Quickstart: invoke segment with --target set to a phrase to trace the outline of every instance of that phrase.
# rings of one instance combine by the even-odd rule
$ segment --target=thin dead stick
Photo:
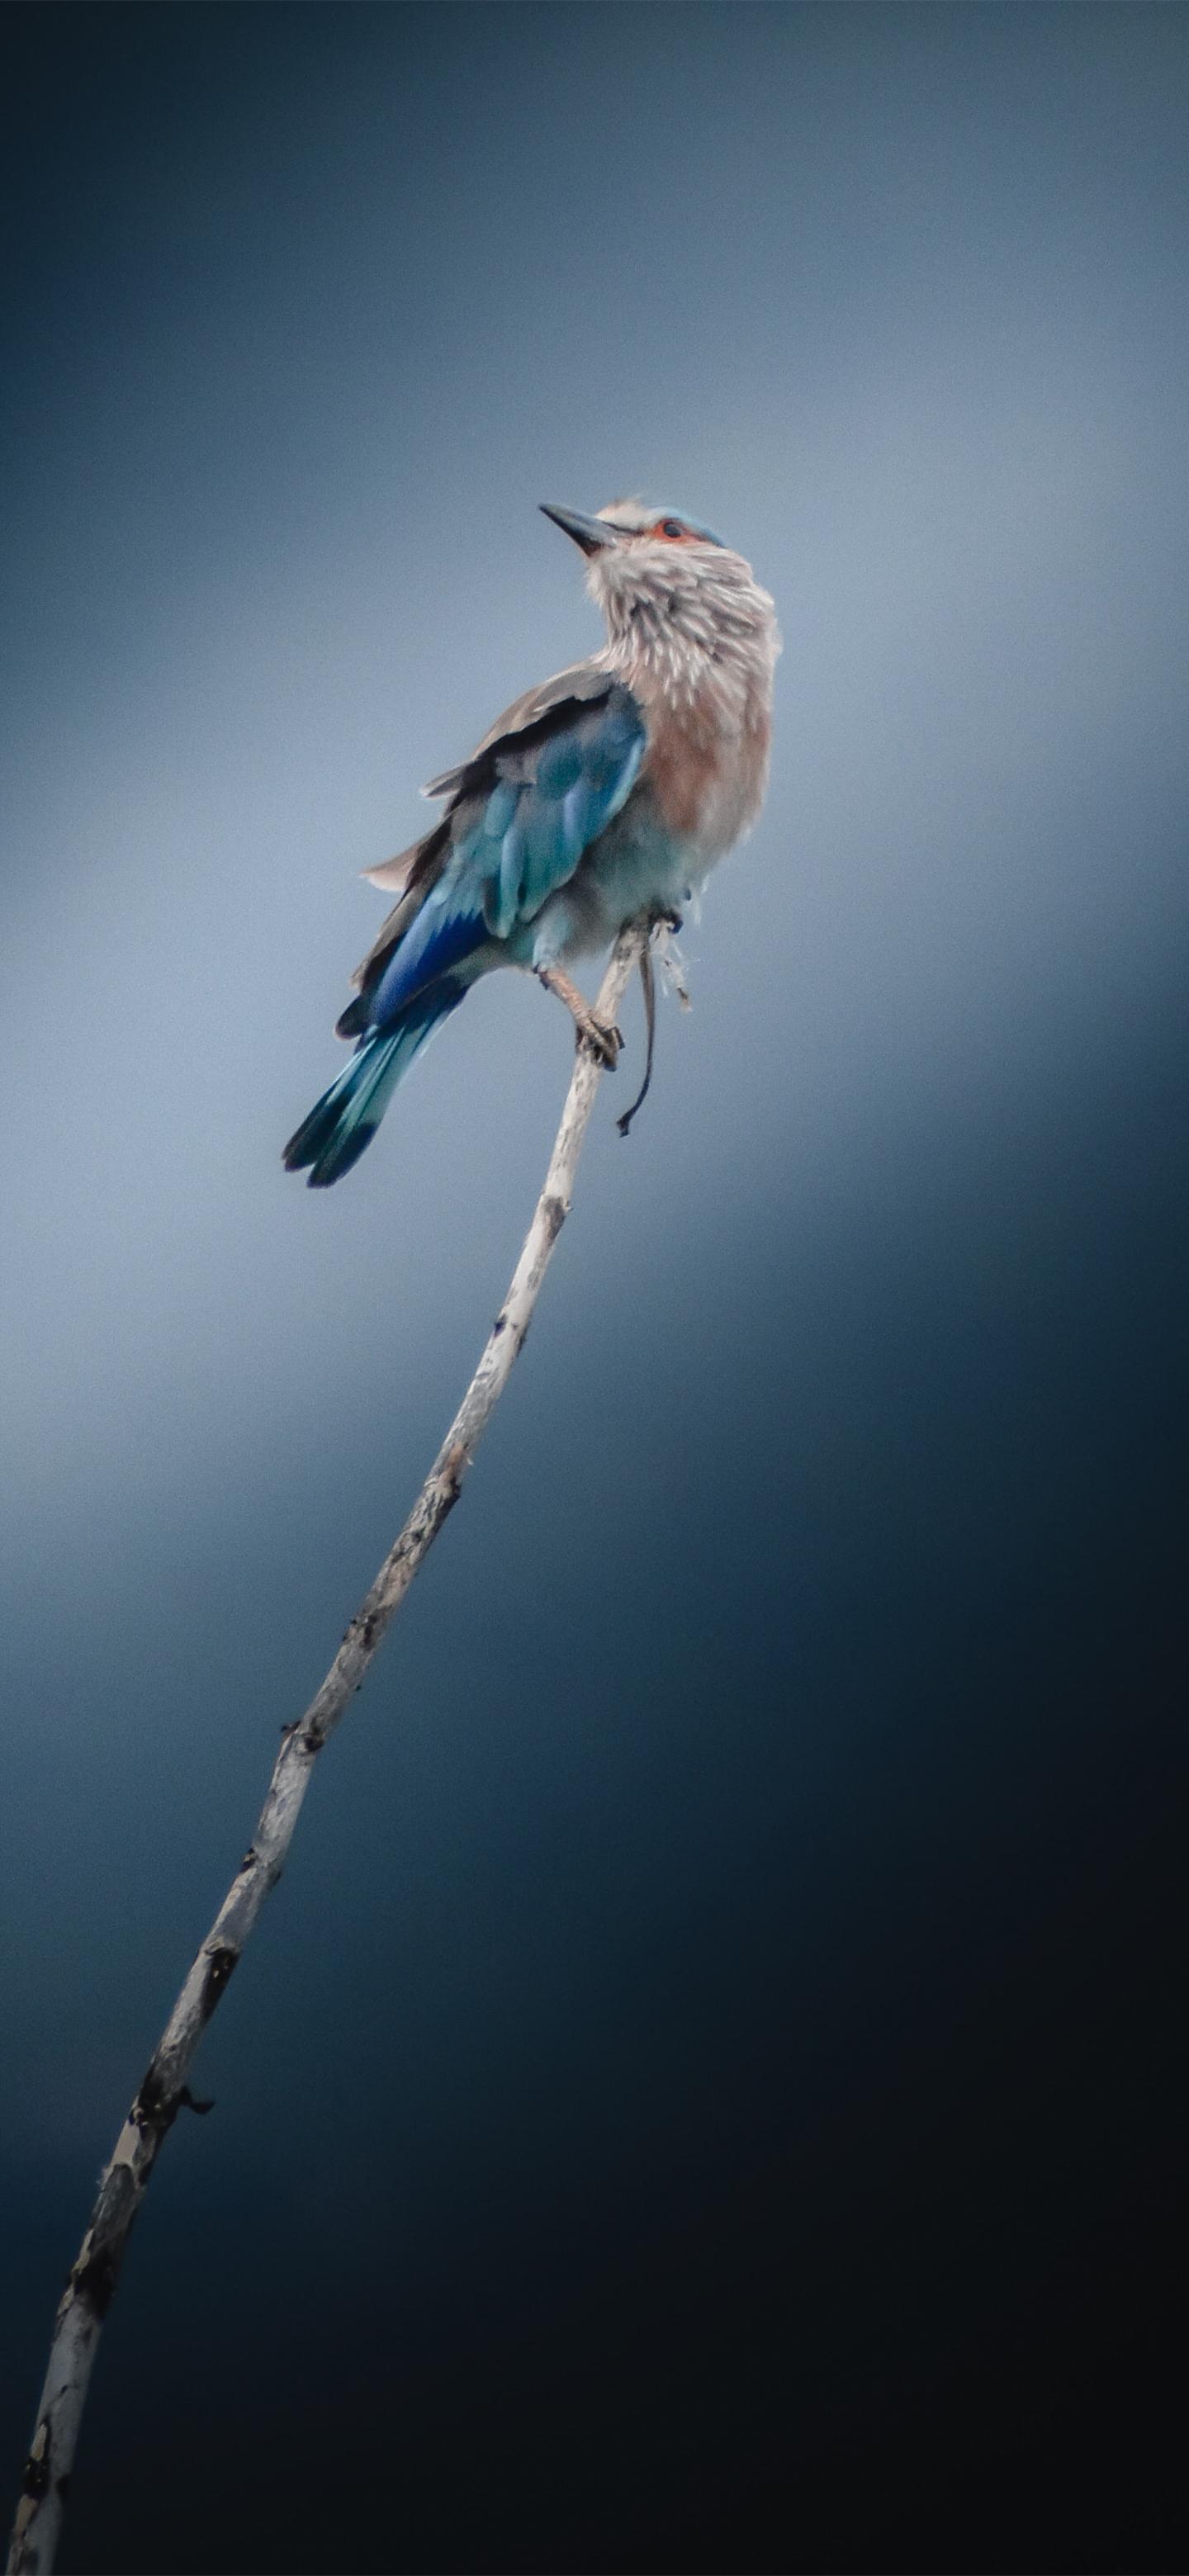
[[[460,1493],[462,1480],[523,1343],[556,1238],[569,1210],[573,1178],[603,1068],[585,1043],[579,1050],[543,1188],[506,1296],[480,1361],[416,1502],[346,1633],[326,1677],[302,1719],[286,1729],[254,1837],[186,1978],[108,2163],[58,2314],[8,2560],[9,2576],[50,2576],[98,2337],[119,2278],[128,2237],[164,2139],[182,2107],[204,2111],[185,2081],[201,2038],[285,1860],[315,1761],[360,1687],[389,1623]],[[634,966],[646,948],[647,930],[633,924],[618,938],[595,1006],[598,1019],[612,1025]]]

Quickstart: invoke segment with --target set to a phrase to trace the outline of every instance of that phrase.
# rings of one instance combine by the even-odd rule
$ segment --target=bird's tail
[[[463,998],[464,986],[443,983],[417,997],[395,1024],[362,1039],[349,1064],[322,1096],[285,1147],[283,1159],[287,1170],[309,1169],[309,1187],[329,1187],[354,1165],[376,1132],[396,1086],[434,1030]]]

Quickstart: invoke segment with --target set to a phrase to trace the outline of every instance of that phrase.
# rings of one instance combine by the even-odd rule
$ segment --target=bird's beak
[[[573,539],[586,555],[590,555],[613,544],[617,532],[603,520],[557,506],[540,504],[543,513]]]

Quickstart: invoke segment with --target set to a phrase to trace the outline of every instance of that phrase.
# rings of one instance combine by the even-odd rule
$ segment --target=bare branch
[[[581,1041],[544,1185],[504,1302],[466,1393],[406,1522],[350,1624],[322,1685],[301,1719],[286,1730],[252,1841],[186,1978],[104,2172],[88,2226],[60,2304],[8,2560],[9,2576],[50,2576],[98,2337],[119,2278],[128,2236],[165,2137],[182,2107],[204,2111],[185,2083],[196,2049],[286,1858],[314,1763],[358,1690],[394,1614],[459,1495],[471,1460],[521,1348],[556,1239],[570,1206],[574,1173],[603,1068],[591,1046]],[[599,1022],[610,1026],[648,937],[643,925],[626,928],[617,941],[595,1007]]]

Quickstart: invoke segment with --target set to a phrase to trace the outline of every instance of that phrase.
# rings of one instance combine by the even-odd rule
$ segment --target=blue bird
[[[501,716],[469,759],[431,781],[423,792],[446,806],[436,827],[409,850],[368,875],[398,899],[354,978],[358,993],[337,1022],[337,1035],[357,1041],[353,1056],[284,1149],[286,1168],[308,1170],[310,1187],[327,1187],[350,1169],[371,1141],[395,1087],[436,1028],[456,1009],[477,977],[506,964],[530,970],[570,1008],[579,1038],[613,1068],[621,1041],[593,1012],[564,969],[568,961],[605,948],[629,920],[677,918],[713,865],[757,819],[767,780],[773,671],[780,644],[773,603],[744,559],[695,522],[623,500],[592,516],[542,504],[588,559],[587,586],[607,619],[606,646],[523,696]]]

